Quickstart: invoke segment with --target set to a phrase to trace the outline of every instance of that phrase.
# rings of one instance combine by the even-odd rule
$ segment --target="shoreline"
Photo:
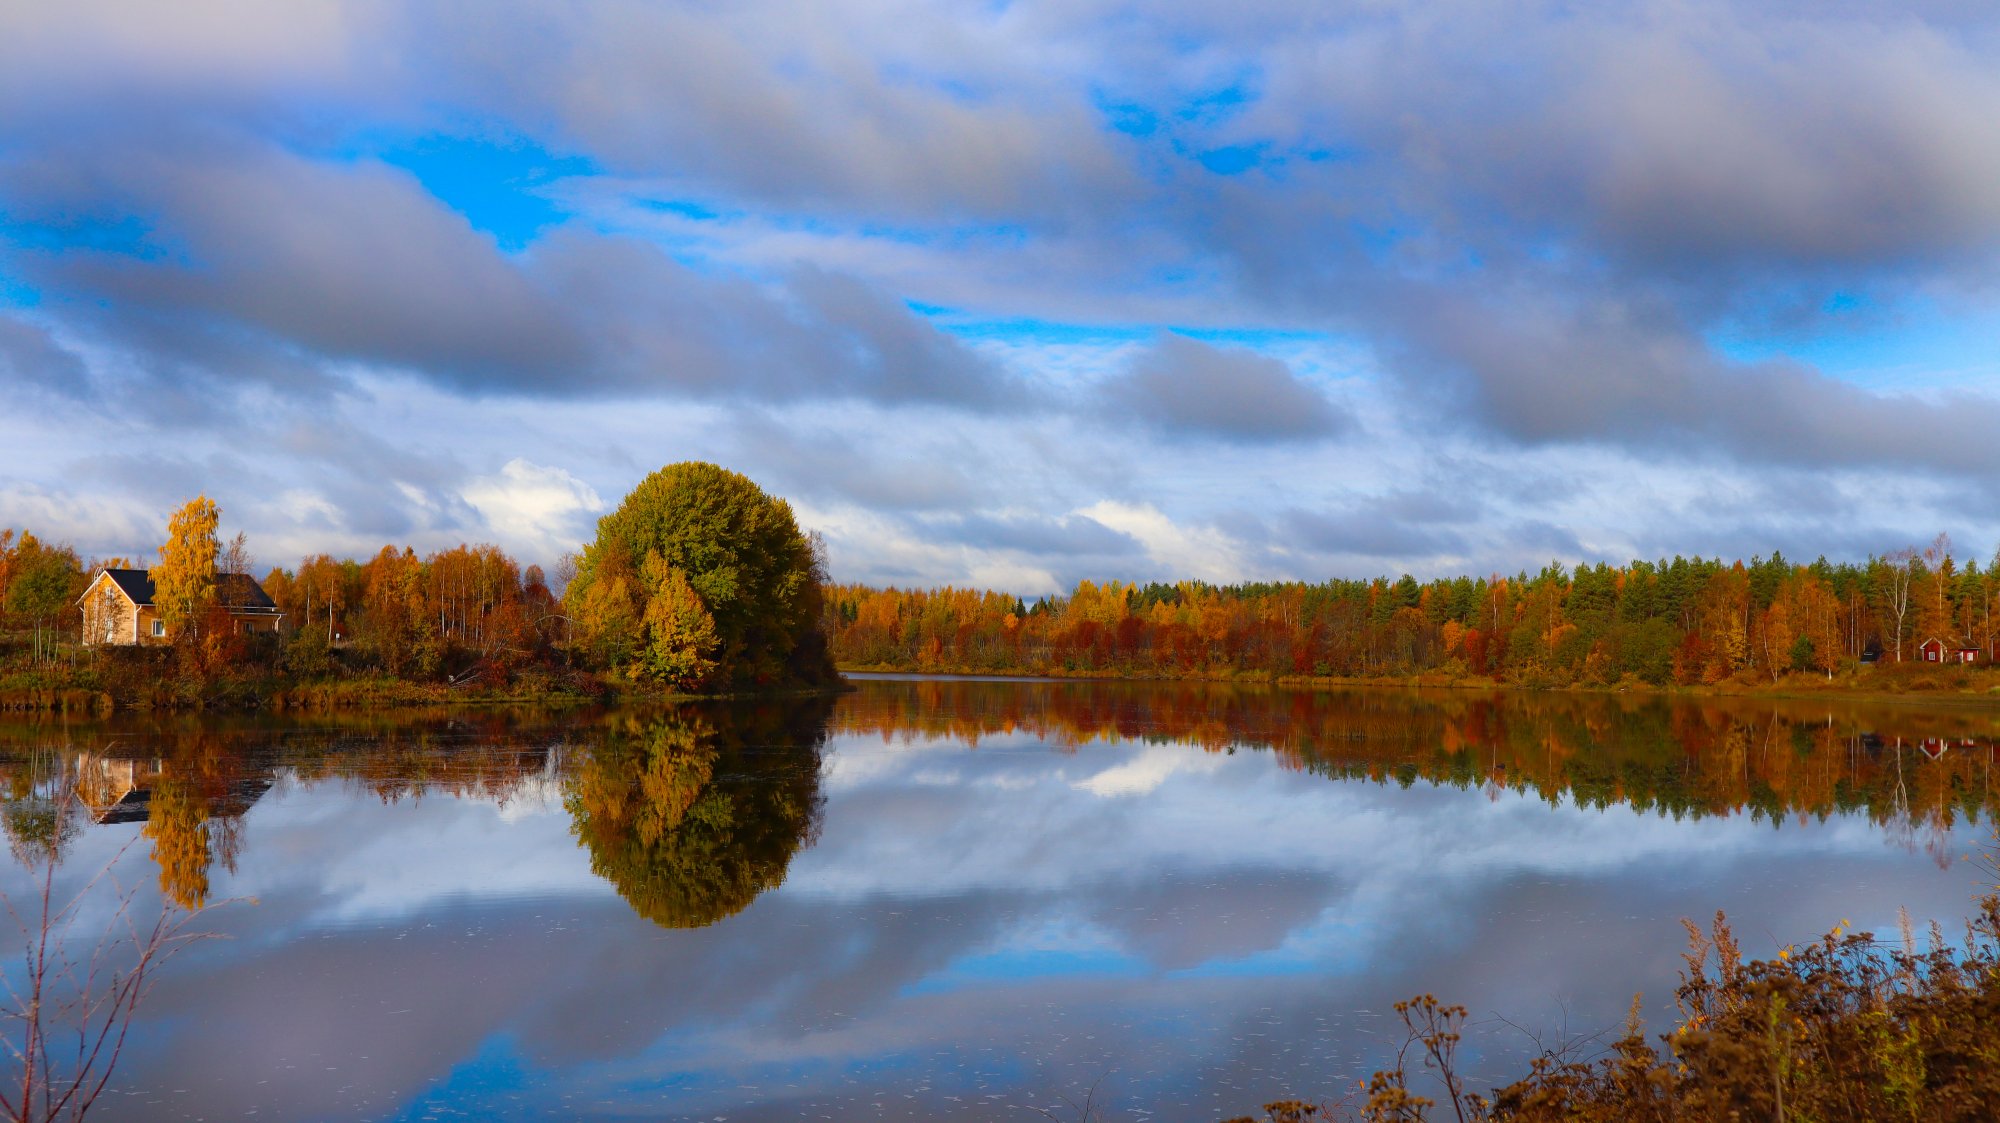
[[[644,705],[833,696],[855,689],[843,680],[823,685],[791,685],[762,690],[696,694],[639,690],[595,676],[575,675],[487,687],[371,676],[294,681],[273,677],[205,682],[195,687],[172,676],[153,676],[106,683],[84,675],[12,676],[42,678],[42,682],[0,685],[0,714],[19,716],[48,715],[99,717],[137,713],[314,713],[411,709],[529,706],[555,710],[610,705]]]
[[[916,668],[875,664],[837,666],[842,675],[878,676],[941,681],[1195,683],[1308,690],[1347,689],[1404,689],[1524,692],[1538,694],[1630,695],[1696,699],[1735,698],[1853,701],[2000,708],[2000,674],[1990,686],[1898,681],[1888,685],[1861,685],[1846,677],[1827,684],[1814,676],[1794,675],[1775,683],[1655,684],[1633,678],[1605,684],[1547,684],[1478,677],[1453,677],[1429,675],[1385,676],[1319,676],[1275,675],[1265,672],[1126,673],[1117,671],[979,670],[948,668]]]
[[[245,712],[298,713],[409,708],[531,706],[560,709],[600,705],[706,702],[835,695],[856,691],[855,680],[886,679],[1027,684],[1097,682],[1210,685],[1298,690],[1419,690],[1708,699],[1817,700],[1941,708],[2000,709],[2000,674],[1945,671],[1977,678],[1940,681],[1924,678],[1924,664],[1906,664],[1913,671],[1889,671],[1889,682],[1869,682],[1885,672],[1868,671],[1827,682],[1817,676],[1793,675],[1774,683],[1656,684],[1633,678],[1611,683],[1544,683],[1424,674],[1389,676],[1308,676],[1232,671],[1171,673],[1108,670],[986,669],[859,664],[839,666],[837,683],[702,694],[644,692],[596,675],[539,676],[483,689],[475,683],[426,682],[380,676],[355,676],[296,682],[277,677],[214,683],[192,696],[182,692],[188,685],[169,675],[136,676],[108,685],[57,667],[54,674],[9,676],[42,681],[0,685],[0,713],[93,716],[138,712]]]

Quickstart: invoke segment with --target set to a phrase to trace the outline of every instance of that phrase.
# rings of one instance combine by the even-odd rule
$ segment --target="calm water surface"
[[[1425,990],[1473,1009],[1472,1066],[1490,1084],[1517,1071],[1527,1037],[1617,1027],[1636,990],[1657,1027],[1670,1007],[1685,918],[1727,909],[1752,955],[1848,921],[1893,936],[1899,909],[1952,926],[1970,911],[1993,779],[1997,716],[1989,711],[1465,693],[1293,692],[1179,685],[876,680],[835,701],[550,715],[498,713],[349,720],[202,720],[0,727],[12,850],[0,886],[17,897],[31,881],[34,783],[69,768],[90,804],[61,836],[59,882],[73,886],[106,863],[153,908],[161,896],[220,903],[201,922],[229,938],[200,943],[173,962],[138,1020],[103,1119],[812,1118],[1026,1119],[1094,1091],[1107,1119],[1216,1119],[1288,1093],[1330,1098],[1369,1074],[1402,1040],[1389,1004]],[[101,902],[78,925],[105,924]]]

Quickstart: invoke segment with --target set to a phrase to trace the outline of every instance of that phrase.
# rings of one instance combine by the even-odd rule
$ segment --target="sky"
[[[827,537],[835,578],[896,585],[973,584],[1037,596],[1090,579],[1219,581],[1482,573],[1679,554],[1861,558],[1950,533],[1961,554],[1987,559],[2000,529],[2000,11],[1968,0],[1691,0],[1590,4],[1503,0],[1187,3],[763,0],[711,3],[293,0],[285,4],[0,0],[0,525],[148,562],[173,507],[207,493],[262,564],[489,541],[548,567],[652,469],[695,458],[743,471]]]

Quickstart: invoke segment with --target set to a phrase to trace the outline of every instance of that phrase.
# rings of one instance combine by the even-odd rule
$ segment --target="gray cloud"
[[[1717,356],[1665,307],[1610,298],[1562,305],[1532,296],[1481,301],[1435,294],[1404,311],[1405,375],[1429,393],[1440,393],[1470,408],[1460,415],[1522,443],[1597,442],[1692,454],[1719,452],[1743,462],[1818,466],[1887,465],[1947,474],[1986,474],[2000,467],[2000,450],[1989,437],[2000,425],[2000,400],[1962,392],[1929,397],[1872,392],[1787,361],[1736,363]]]
[[[132,251],[16,252],[32,276],[76,301],[110,305],[106,312],[79,311],[169,375],[197,365],[203,377],[235,375],[296,390],[327,377],[301,372],[313,362],[354,360],[402,368],[461,392],[620,396],[662,394],[777,399],[846,397],[991,408],[1025,401],[998,369],[882,293],[850,277],[804,266],[774,285],[695,272],[648,243],[572,231],[552,235],[523,258],[510,258],[405,172],[379,164],[310,160],[268,148],[204,141],[170,149],[46,153],[0,166],[0,186],[30,219],[54,224],[69,209],[148,217],[151,227]]]
[[[1246,442],[1307,440],[1337,435],[1353,427],[1352,418],[1279,360],[1242,348],[1219,348],[1179,334],[1165,334],[1138,356],[1126,372],[1107,381],[1101,389],[1108,404],[1128,412],[1171,435],[1209,437]]]
[[[1418,524],[1403,519],[1390,503],[1372,503],[1360,508],[1337,512],[1292,511],[1282,522],[1284,540],[1320,553],[1364,558],[1403,559],[1462,553],[1467,541],[1462,533],[1443,528]]]
[[[1750,3],[1600,5],[1583,11],[1559,4],[1470,3],[1330,12],[1301,29],[1267,29],[1230,47],[1254,68],[1257,98],[1206,128],[1205,146],[1260,144],[1341,192],[1350,215],[1389,222],[1401,240],[1431,232],[1505,260],[1553,244],[1639,268],[1703,273],[1723,267],[1785,270],[1976,261],[2000,236],[2000,86],[1989,57],[1996,25],[1990,9],[1871,4],[1787,9]],[[1343,159],[1316,163],[1303,157],[1330,149]]]
[[[1051,517],[1036,515],[993,516],[973,515],[951,520],[931,520],[924,528],[937,537],[984,549],[1016,551],[1040,557],[1072,559],[1077,558],[1133,557],[1142,553],[1142,546],[1130,536],[1084,516]]]
[[[16,316],[0,313],[0,381],[12,387],[37,387],[63,398],[81,401],[94,396],[87,367],[75,354],[59,344],[46,329]]]
[[[778,207],[923,220],[1053,218],[1134,195],[1140,181],[1116,145],[1100,131],[1085,90],[1038,66],[1047,49],[990,21],[918,7],[858,22],[851,10],[765,3],[700,11],[624,2],[562,10],[526,4],[509,19],[483,19],[477,49],[446,60],[476,97],[632,170],[673,172],[695,190],[753,197]]]
[[[950,441],[935,442],[916,434],[904,435],[893,452],[870,451],[866,439],[843,435],[824,428],[802,428],[771,416],[745,412],[732,420],[730,444],[745,462],[756,463],[763,485],[785,495],[833,503],[846,503],[879,510],[916,511],[963,508],[991,501],[991,488],[974,469],[979,458]]]

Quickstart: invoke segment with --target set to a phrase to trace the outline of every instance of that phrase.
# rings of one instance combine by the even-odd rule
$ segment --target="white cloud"
[[[1152,792],[1177,773],[1211,773],[1221,766],[1223,758],[1208,754],[1193,754],[1182,745],[1146,749],[1136,757],[1099,772],[1072,786],[1101,797],[1144,795]]]
[[[475,478],[461,490],[461,498],[478,513],[503,544],[533,557],[550,558],[575,549],[587,533],[586,516],[605,510],[605,504],[595,490],[562,468],[542,466],[517,457],[505,464],[497,474]]]
[[[1151,559],[1170,572],[1227,584],[1243,580],[1248,570],[1242,545],[1214,527],[1182,527],[1152,505],[1105,500],[1074,511],[1140,542]]]

